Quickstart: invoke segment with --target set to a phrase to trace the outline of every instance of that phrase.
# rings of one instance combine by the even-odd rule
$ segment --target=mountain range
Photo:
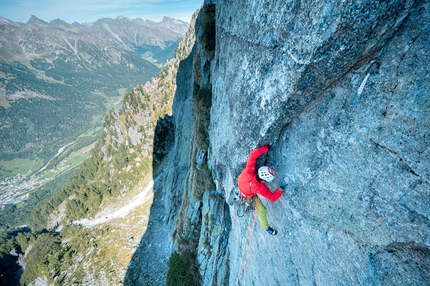
[[[49,63],[56,58],[51,53],[58,55],[74,55],[85,60],[89,65],[94,64],[93,54],[85,52],[87,48],[91,51],[100,51],[104,56],[103,60],[115,61],[119,51],[126,51],[138,55],[149,53],[157,57],[158,63],[162,64],[166,60],[173,57],[173,50],[166,59],[158,54],[170,47],[176,48],[178,40],[188,31],[189,23],[167,17],[158,23],[149,20],[131,19],[119,16],[115,19],[103,18],[90,25],[76,23],[70,24],[59,19],[47,23],[33,15],[26,24],[0,17],[1,44],[0,55],[1,62],[23,61],[22,55],[29,60],[39,59]]]
[[[107,111],[120,102],[125,94],[140,83],[144,83],[156,76],[165,62],[173,56],[179,40],[184,36],[189,27],[188,23],[166,17],[159,23],[123,17],[101,19],[90,25],[84,25],[77,23],[70,24],[58,19],[47,23],[32,15],[27,23],[19,23],[0,17],[0,194],[9,191],[11,185],[19,185],[15,177],[30,175],[48,164],[55,166],[60,149],[70,153],[94,142],[99,134],[103,117]]]
[[[20,278],[22,284],[33,281],[41,273],[38,268],[48,269],[40,263],[39,258],[45,259],[44,251],[58,250],[59,234],[66,219],[71,223],[63,230],[69,230],[71,244],[66,253],[61,250],[58,254],[67,258],[61,263],[65,268],[74,267],[72,261],[86,251],[88,244],[94,245],[85,237],[93,231],[87,232],[88,228],[99,227],[106,222],[119,222],[108,231],[126,236],[128,249],[119,255],[115,252],[104,252],[105,247],[115,248],[117,243],[123,245],[123,238],[112,240],[110,235],[106,236],[107,240],[102,243],[97,242],[99,249],[103,251],[84,254],[86,262],[81,264],[79,273],[72,271],[61,279],[65,285],[79,280],[88,285],[98,277],[103,277],[106,265],[115,272],[114,285],[124,280],[127,264],[132,255],[132,251],[138,244],[142,231],[147,225],[147,221],[141,218],[148,216],[149,208],[142,207],[142,203],[147,206],[152,198],[151,183],[151,174],[162,169],[160,165],[172,144],[173,136],[172,119],[168,114],[172,114],[172,102],[176,87],[176,76],[180,61],[188,56],[194,43],[194,22],[184,37],[175,48],[175,58],[167,61],[159,75],[143,85],[139,84],[116,105],[106,115],[97,141],[90,152],[91,156],[69,177],[66,184],[60,185],[49,195],[41,196],[42,192],[38,190],[16,205],[9,204],[0,209],[0,228],[7,228],[12,232],[0,232],[0,281],[4,284],[16,284]],[[18,257],[8,249],[16,233],[14,229],[26,237],[21,242],[29,240],[42,244],[33,246],[39,253],[25,262],[28,271],[22,276],[15,262]],[[107,213],[96,220],[83,219],[82,215],[89,211],[95,214],[101,211]],[[52,236],[42,230],[55,228],[58,232]],[[13,228],[26,223],[31,227],[31,233],[25,228]],[[112,202],[117,207],[121,206],[121,211],[112,211]],[[131,216],[136,216],[131,226],[126,220]],[[101,276],[89,269],[103,269]],[[59,266],[55,257],[51,262]],[[34,205],[35,197],[40,201]],[[17,216],[21,218],[17,224]],[[21,251],[26,248],[22,244]],[[100,261],[110,261],[108,264]],[[43,283],[43,277],[39,283]]]
[[[121,108],[121,102],[127,92],[155,77],[167,60],[173,58],[179,41],[185,34],[189,27],[188,23],[166,17],[158,23],[147,20],[118,17],[114,19],[101,19],[91,25],[70,24],[58,19],[47,23],[32,15],[27,23],[19,23],[0,17],[0,205],[7,208],[0,211],[0,226],[18,224],[39,201],[53,193],[64,184],[74,169],[90,155],[88,151],[100,135],[105,114],[114,107]],[[16,208],[17,203],[19,207],[13,215],[9,208]]]

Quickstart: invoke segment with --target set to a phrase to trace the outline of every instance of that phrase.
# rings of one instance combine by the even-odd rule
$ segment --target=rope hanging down
[[[245,245],[245,249],[242,253],[241,261],[239,269],[239,273],[236,281],[236,285],[238,285],[240,277],[241,277],[248,266],[247,264],[250,257],[253,235],[256,223],[256,219],[258,210],[253,210],[254,212],[252,227],[250,230],[251,220],[252,216],[249,216],[248,222],[248,226],[247,231],[245,235],[245,242],[249,240],[249,244]],[[247,253],[245,259],[244,261],[245,252]],[[258,202],[256,205],[258,206]],[[248,235],[249,233],[249,237],[248,239]]]

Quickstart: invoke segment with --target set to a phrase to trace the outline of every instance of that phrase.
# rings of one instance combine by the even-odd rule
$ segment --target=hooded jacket
[[[272,193],[266,185],[265,183],[258,181],[256,171],[256,162],[259,156],[265,153],[269,150],[267,145],[255,148],[250,154],[247,162],[246,167],[239,176],[238,181],[238,186],[241,192],[244,197],[251,197],[255,194],[259,194],[270,201],[275,202],[282,194],[281,190],[277,189]]]

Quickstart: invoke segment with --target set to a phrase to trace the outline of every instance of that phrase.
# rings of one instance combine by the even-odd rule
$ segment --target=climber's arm
[[[255,168],[257,159],[263,154],[269,151],[268,146],[266,145],[264,146],[258,147],[253,150],[250,154],[247,162],[246,169],[248,173],[250,173],[254,174],[255,172]]]
[[[279,189],[277,189],[272,193],[269,189],[265,184],[261,184],[258,189],[259,193],[260,194],[265,198],[272,202],[274,202],[280,198],[282,194],[282,191]]]

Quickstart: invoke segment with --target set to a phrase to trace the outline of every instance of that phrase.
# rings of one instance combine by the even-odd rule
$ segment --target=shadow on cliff
[[[165,158],[172,146],[174,141],[174,129],[172,117],[166,114],[165,117],[158,120],[155,131],[153,146],[153,160],[152,164],[153,172],[153,180],[154,184],[153,189],[153,201],[149,215],[147,228],[142,230],[144,234],[135,252],[127,270],[125,278],[124,285],[164,285],[168,262],[170,255],[172,236],[164,219],[166,216],[166,210],[164,205],[163,186],[165,171],[163,168],[163,159]]]

